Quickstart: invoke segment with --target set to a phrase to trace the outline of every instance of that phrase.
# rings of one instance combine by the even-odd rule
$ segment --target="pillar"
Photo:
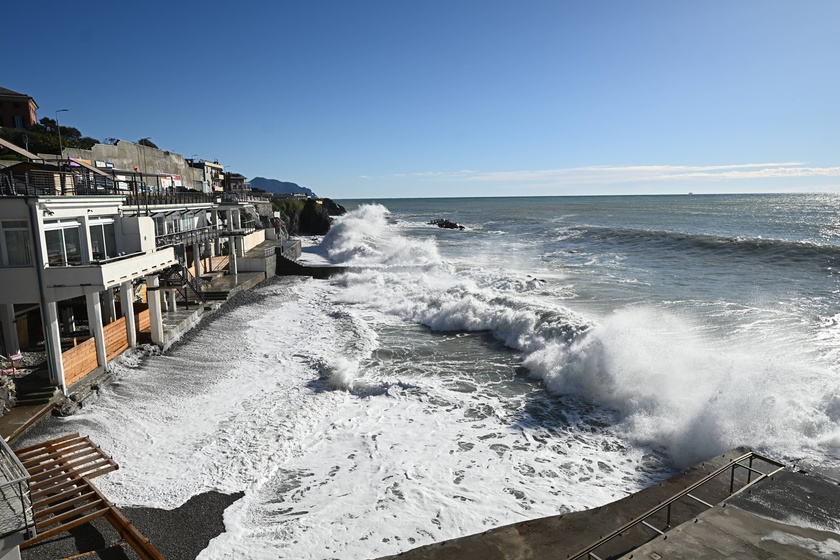
[[[63,394],[67,395],[63,366],[63,360],[57,306],[55,302],[44,303],[42,316],[45,322],[44,328],[45,346],[50,355],[50,359],[48,362],[52,367],[50,374],[50,381],[59,387]]]
[[[237,252],[236,249],[236,237],[229,237],[229,273],[234,275],[238,274]]]
[[[74,310],[73,310],[72,306],[67,306],[62,309],[61,314],[61,322],[64,328],[64,332],[68,334],[77,330],[75,320]]]
[[[201,260],[202,256],[200,243],[195,243],[193,246],[194,270],[193,272],[196,279],[200,278],[202,272],[201,267]]]
[[[95,340],[96,355],[98,364],[104,367],[107,363],[107,359],[104,335],[100,297],[98,292],[85,294],[86,299],[88,318],[88,324],[90,332]]]
[[[173,312],[177,311],[177,302],[176,298],[177,294],[177,289],[165,289],[164,291],[164,295],[167,304],[166,307],[168,311]]]
[[[160,290],[159,279],[157,275],[146,275],[147,293],[147,298],[150,314],[150,326],[152,343],[163,346],[163,329],[161,305],[161,294]]]
[[[16,353],[20,350],[20,346],[15,319],[14,304],[3,304],[0,307],[0,320],[2,320],[3,341],[5,352],[7,357]]]
[[[108,288],[105,293],[106,312],[108,313],[108,323],[114,322],[117,318],[115,298],[115,292],[114,288]]]
[[[133,286],[131,280],[121,284],[120,289],[120,300],[122,313],[126,321],[126,328],[129,347],[134,348],[137,344],[137,337],[135,321],[134,304],[133,306],[134,295]]]

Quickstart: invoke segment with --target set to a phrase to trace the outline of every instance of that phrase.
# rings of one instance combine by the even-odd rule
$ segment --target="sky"
[[[840,2],[835,0],[781,1],[714,0],[695,2],[628,0],[392,0],[150,1],[130,3],[96,0],[74,4],[49,0],[4,5],[0,47],[5,55],[0,86],[33,96],[39,106],[38,117],[52,117],[61,108],[60,122],[95,138],[150,139],[162,149],[222,163],[231,172],[295,182],[323,196],[340,199],[417,197],[760,192],[840,192]]]

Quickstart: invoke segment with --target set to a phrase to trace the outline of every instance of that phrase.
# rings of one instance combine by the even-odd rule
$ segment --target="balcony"
[[[85,291],[102,291],[108,288],[116,286],[126,281],[157,272],[177,263],[173,248],[167,248],[149,253],[138,253],[120,256],[110,260],[72,266],[48,266],[44,272],[46,290],[54,292],[55,300],[65,299],[60,292],[71,289],[85,288]]]

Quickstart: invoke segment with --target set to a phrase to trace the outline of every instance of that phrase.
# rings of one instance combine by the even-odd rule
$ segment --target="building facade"
[[[37,117],[36,112],[39,107],[31,96],[0,87],[0,127],[19,128],[27,128],[37,123]]]

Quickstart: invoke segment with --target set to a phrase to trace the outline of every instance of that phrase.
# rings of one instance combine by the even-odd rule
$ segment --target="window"
[[[64,266],[82,263],[82,258],[80,238],[80,222],[73,220],[45,222],[45,238],[47,246],[47,260],[49,265],[58,266]]]
[[[95,218],[90,221],[90,238],[92,251],[94,260],[105,260],[117,256],[115,231],[113,218]]]
[[[9,220],[0,221],[0,262],[4,266],[32,266],[32,246],[29,228],[26,220],[15,221]]]
[[[15,116],[14,119],[15,124],[15,128],[23,128],[23,122],[21,117],[19,116]]]

